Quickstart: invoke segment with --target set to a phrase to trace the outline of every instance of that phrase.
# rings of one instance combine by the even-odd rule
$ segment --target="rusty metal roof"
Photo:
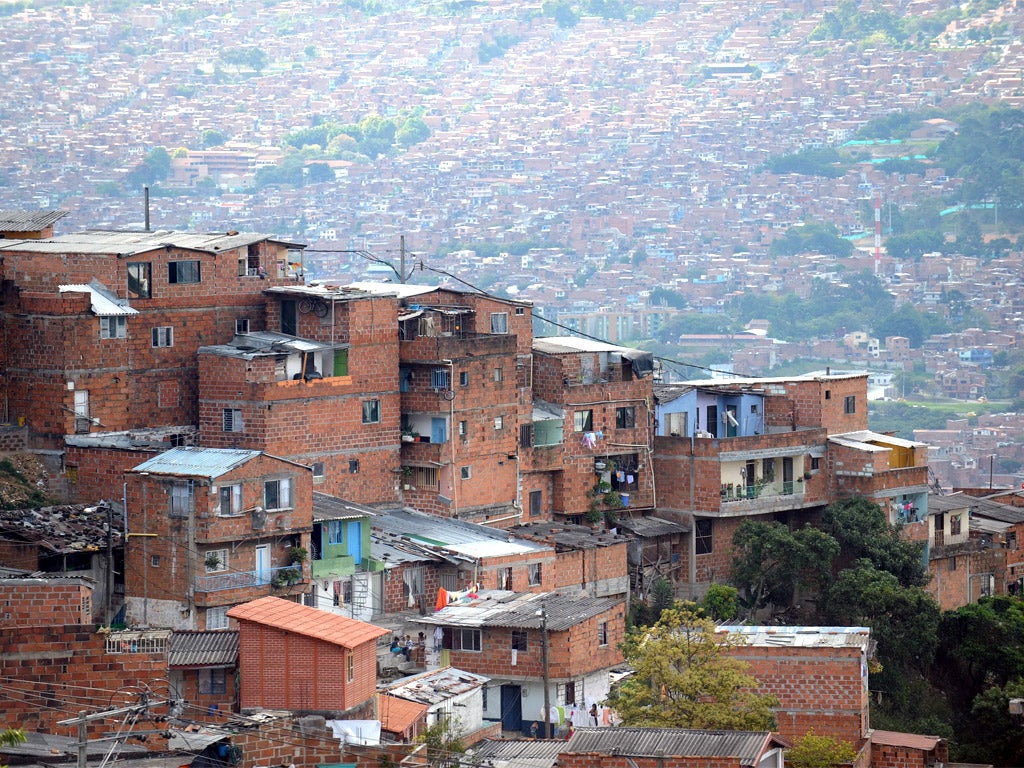
[[[409,618],[410,622],[448,626],[483,627],[487,626],[538,629],[541,625],[540,610],[544,611],[547,627],[550,631],[564,631],[591,617],[604,613],[624,604],[623,598],[607,597],[588,597],[580,593],[572,594],[546,593],[518,593],[496,590],[481,590],[477,598],[467,603],[452,604],[428,616]]]
[[[624,538],[603,529],[596,530],[588,526],[551,521],[553,522],[540,522],[517,525],[508,530],[516,535],[553,544],[558,551],[592,549],[624,543]]]
[[[106,550],[109,524],[112,546],[122,547],[123,515],[113,514],[107,505],[102,503],[93,505],[83,504],[50,506],[34,509],[0,510],[0,538],[35,543],[45,552],[55,554],[67,554],[90,551]]]
[[[738,758],[742,766],[756,766],[764,754],[771,749],[790,745],[770,732],[718,731],[664,728],[620,727],[616,728],[578,728],[561,751],[565,753],[584,753],[615,754],[639,757],[663,757],[676,756],[699,757],[725,757]]]
[[[234,666],[238,661],[239,635],[237,631],[216,630],[218,631],[176,631],[170,636],[168,661],[169,667],[180,668],[215,667]]]
[[[446,667],[404,678],[382,688],[382,691],[390,695],[432,706],[479,688],[486,684],[490,678],[450,667]]]
[[[306,636],[318,640],[351,649],[375,640],[391,631],[378,626],[272,596],[262,598],[232,607],[228,612],[228,616],[242,622],[251,622]]]

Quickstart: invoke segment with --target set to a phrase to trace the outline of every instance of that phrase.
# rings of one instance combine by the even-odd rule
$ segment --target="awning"
[[[622,351],[622,357],[630,361],[635,375],[642,377],[653,372],[653,353],[631,349]]]

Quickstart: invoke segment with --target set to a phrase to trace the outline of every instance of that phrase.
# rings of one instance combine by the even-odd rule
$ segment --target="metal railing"
[[[803,493],[803,482],[795,481],[777,481],[747,485],[740,484],[733,486],[723,485],[721,489],[721,501],[725,503],[772,497],[796,495]]]
[[[201,576],[197,578],[195,589],[199,592],[211,592],[259,586],[270,585],[278,586],[287,583],[299,583],[305,578],[300,567],[290,565],[259,570],[245,571],[233,571]],[[298,572],[298,578],[290,578]]]

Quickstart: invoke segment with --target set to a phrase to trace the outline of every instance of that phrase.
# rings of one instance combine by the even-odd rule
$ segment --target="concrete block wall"
[[[554,565],[553,583],[547,589],[559,589],[567,587],[579,587],[592,589],[597,582],[628,576],[627,543],[623,540],[620,544],[582,549],[561,551],[557,553]]]

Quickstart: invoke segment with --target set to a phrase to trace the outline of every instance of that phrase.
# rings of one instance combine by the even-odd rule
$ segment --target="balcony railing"
[[[195,588],[197,592],[211,592],[245,588],[302,582],[304,578],[300,568],[291,565],[260,570],[246,571],[233,571],[225,573],[213,574],[197,577]],[[300,574],[298,579],[291,578],[296,571]]]
[[[777,481],[747,485],[739,484],[734,486],[723,484],[721,488],[721,501],[725,503],[764,498],[795,495],[802,494],[804,489],[802,481]]]

